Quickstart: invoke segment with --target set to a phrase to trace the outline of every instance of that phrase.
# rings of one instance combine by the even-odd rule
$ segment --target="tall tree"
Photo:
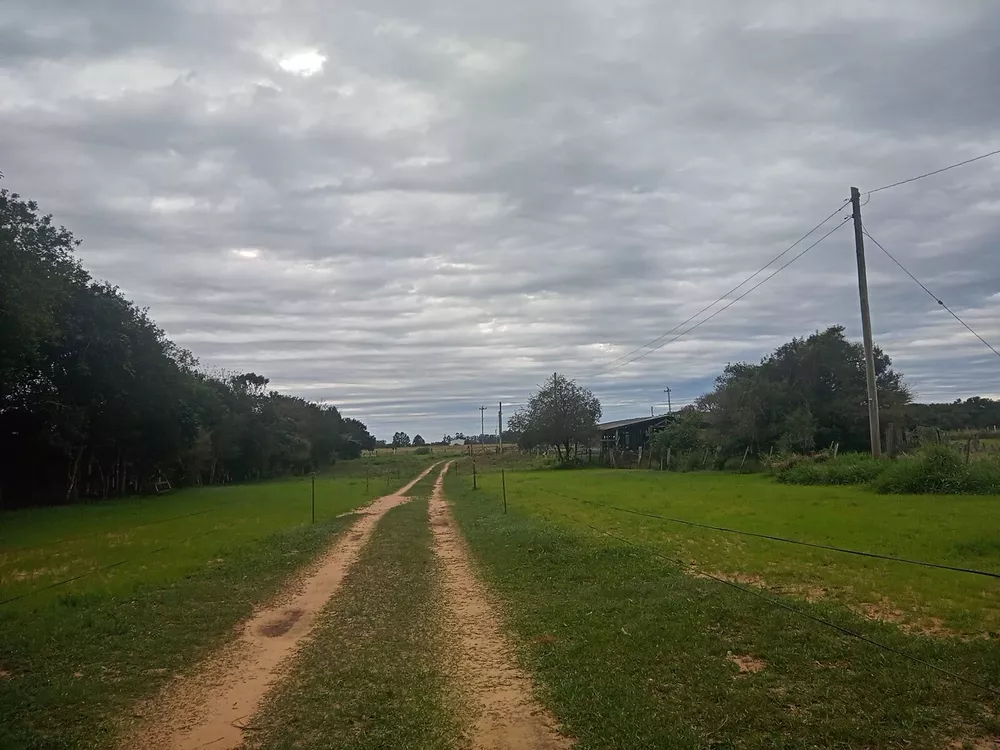
[[[735,453],[749,445],[801,450],[838,442],[844,450],[865,450],[868,440],[867,393],[863,345],[846,340],[843,326],[834,326],[805,338],[797,338],[780,347],[758,364],[738,363],[728,365],[716,381],[715,390],[699,399],[696,407],[706,415],[711,442]],[[899,420],[911,396],[900,375],[891,369],[891,359],[876,346],[875,359],[880,408],[886,421]]]
[[[519,444],[526,449],[543,445],[556,447],[560,460],[565,461],[576,455],[580,443],[585,445],[596,435],[596,425],[602,414],[601,403],[590,390],[555,372],[542,386],[539,391],[531,396],[527,405],[513,414],[509,419],[508,430],[519,435]]]
[[[327,467],[336,459],[356,456],[375,441],[361,421],[343,419],[337,410],[268,390],[269,379],[253,372],[214,377],[201,372],[190,353],[174,345],[146,314],[111,285],[93,281],[72,255],[78,243],[71,233],[40,214],[35,204],[5,190],[0,191],[0,507],[101,498],[151,490],[167,479],[174,483],[199,484],[248,480]]]

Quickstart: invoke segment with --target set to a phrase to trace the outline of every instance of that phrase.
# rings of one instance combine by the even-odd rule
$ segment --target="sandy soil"
[[[574,742],[558,733],[555,722],[533,698],[531,681],[525,672],[518,667],[512,646],[501,629],[497,614],[471,569],[469,553],[443,495],[443,480],[450,463],[440,472],[430,503],[430,519],[434,535],[436,552],[442,564],[445,607],[443,617],[447,638],[458,648],[454,678],[471,713],[469,720],[472,747],[481,750],[559,750],[572,747]]]
[[[149,750],[193,750],[204,747],[213,750],[227,750],[240,747],[243,741],[243,728],[258,707],[262,698],[279,677],[283,666],[294,654],[300,641],[309,634],[317,614],[339,587],[381,518],[390,509],[406,501],[405,493],[432,470],[433,465],[396,493],[379,498],[360,512],[360,518],[323,556],[316,564],[278,596],[272,605],[258,612],[242,626],[237,638],[203,663],[191,674],[173,682],[145,713],[152,718],[128,734],[122,747]]]

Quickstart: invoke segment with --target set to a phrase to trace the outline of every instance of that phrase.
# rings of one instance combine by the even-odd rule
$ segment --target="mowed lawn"
[[[498,595],[524,664],[535,674],[540,697],[579,741],[578,748],[727,747],[738,748],[986,748],[1000,741],[1000,651],[995,637],[924,635],[862,615],[851,603],[870,599],[872,591],[918,603],[935,616],[954,616],[960,600],[973,603],[970,617],[949,620],[952,625],[995,622],[996,581],[933,570],[930,578],[919,568],[826,553],[758,539],[744,539],[597,508],[544,490],[715,523],[861,548],[996,567],[996,556],[984,555],[981,540],[996,526],[989,502],[971,497],[949,509],[950,498],[879,498],[863,492],[775,486],[762,477],[588,471],[508,472],[508,514],[502,514],[500,475],[484,472],[475,491],[468,474],[450,475],[445,486],[481,571]],[[700,569],[722,572],[748,589],[865,636],[897,652],[882,649],[727,584],[697,575],[664,557],[696,562]],[[974,686],[927,666],[931,664],[982,685]],[[806,598],[816,585],[832,590],[826,595]]]
[[[342,467],[343,477],[316,477],[316,524],[312,523],[311,479],[307,478],[223,487],[181,490],[161,496],[0,514],[0,602],[0,665],[0,748],[112,747],[117,721],[124,712],[141,711],[140,700],[151,695],[174,674],[187,668],[232,634],[234,625],[249,615],[255,605],[273,596],[295,573],[319,554],[352,520],[348,512],[410,479],[416,470],[408,464],[398,473],[383,466],[367,480],[365,467]],[[62,585],[50,586],[79,575],[83,577]]]
[[[914,631],[975,637],[1000,637],[1000,579],[874,559],[700,528],[624,512],[628,510],[827,545],[991,572],[1000,573],[1000,502],[996,497],[879,495],[858,487],[805,487],[779,484],[762,475],[586,470],[507,473],[508,503],[563,524],[588,524],[655,547],[667,555],[695,564],[700,570],[757,585],[786,596],[845,605],[860,613],[894,622]],[[485,493],[500,494],[500,476],[486,472],[481,478]]]

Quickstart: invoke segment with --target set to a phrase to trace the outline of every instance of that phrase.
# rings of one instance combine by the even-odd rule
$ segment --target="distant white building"
[[[461,439],[452,439],[449,444],[451,446],[463,446],[466,444],[466,440],[463,438]]]

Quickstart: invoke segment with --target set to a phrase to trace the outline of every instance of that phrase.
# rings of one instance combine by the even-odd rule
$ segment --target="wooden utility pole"
[[[672,414],[671,394],[671,390],[668,386],[663,392],[667,394],[668,406],[668,414]]]
[[[480,437],[481,451],[485,452],[484,442],[485,438],[484,414],[487,407],[485,406],[479,407],[481,414],[481,430]]]
[[[502,454],[503,445],[502,438],[502,402],[498,402],[498,446],[497,453]]]
[[[881,457],[881,434],[880,430],[876,375],[875,370],[865,255],[859,189],[851,186],[851,198],[856,248],[861,313],[866,367],[871,450],[873,458]]]

